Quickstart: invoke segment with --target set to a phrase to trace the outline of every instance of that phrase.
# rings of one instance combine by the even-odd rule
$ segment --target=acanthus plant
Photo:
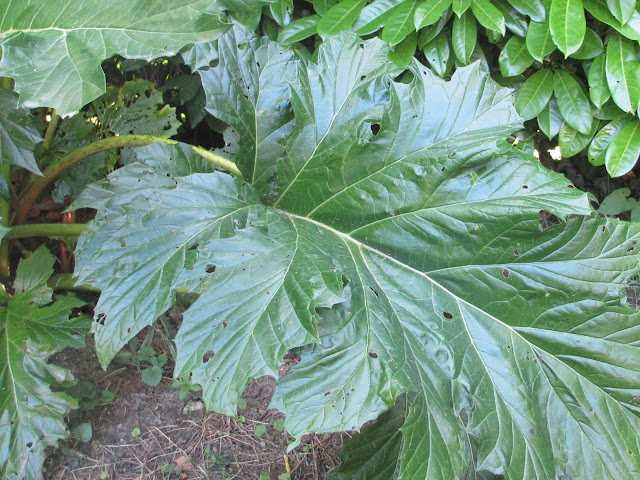
[[[226,135],[239,176],[224,173],[190,146],[159,143],[136,149],[135,160],[85,189],[71,207],[95,207],[99,214],[77,241],[76,281],[102,290],[92,328],[100,361],[106,366],[122,346],[172,305],[178,290],[199,294],[178,331],[175,376],[201,385],[207,407],[233,416],[242,390],[253,377],[277,375],[284,353],[295,348],[303,360],[277,382],[273,405],[287,415],[287,430],[298,440],[306,433],[357,429],[384,413],[346,452],[334,478],[451,479],[480,474],[514,478],[636,478],[640,469],[637,396],[640,377],[638,315],[630,298],[638,268],[639,225],[597,216],[590,205],[591,198],[529,156],[511,149],[505,138],[521,127],[512,91],[496,85],[478,64],[460,69],[445,83],[414,59],[404,71],[391,62],[389,47],[378,39],[364,41],[348,31],[327,39],[312,62],[289,49],[235,26],[218,40],[219,65],[199,70],[209,112],[229,126]],[[541,218],[553,215],[562,221],[542,227]]]
[[[318,51],[317,63],[303,59],[290,50],[235,27],[218,40],[219,65],[200,71],[210,113],[225,122],[242,180],[216,170],[187,147],[156,144],[138,150],[137,160],[87,189],[73,206],[97,208],[99,213],[77,244],[77,278],[102,290],[93,328],[100,361],[106,366],[121,347],[173,303],[177,288],[200,295],[186,312],[177,338],[176,376],[202,385],[202,396],[212,410],[233,415],[242,390],[253,377],[278,374],[284,353],[296,348],[303,360],[278,381],[272,405],[287,414],[287,430],[298,440],[306,433],[357,429],[401,400],[407,405],[399,434],[391,437],[398,454],[382,457],[393,465],[372,465],[380,457],[356,458],[372,471],[394,472],[400,478],[460,478],[472,471],[501,474],[508,478],[631,478],[638,472],[637,363],[637,312],[625,302],[627,283],[637,271],[639,226],[594,215],[589,197],[527,155],[508,150],[503,140],[520,126],[511,91],[498,86],[476,65],[460,70],[446,83],[414,60],[404,74],[389,60],[389,48],[379,40],[362,41],[346,32],[329,39]],[[543,230],[541,211],[567,220]]]

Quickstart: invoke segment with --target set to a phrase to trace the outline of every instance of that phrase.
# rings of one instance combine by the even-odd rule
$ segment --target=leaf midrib
[[[393,257],[351,237],[349,235],[339,231],[327,225],[309,218],[281,211],[281,213],[292,218],[309,223],[326,230],[341,239],[345,244],[351,243],[360,249],[366,250],[384,259],[389,261],[414,274],[426,279],[436,287],[449,295],[459,303],[467,305],[472,309],[481,313],[505,328],[533,348],[542,352],[546,355],[570,369],[575,375],[591,385],[612,401],[617,402],[609,393],[605,391],[578,372],[573,368],[558,359],[553,355],[538,347],[530,342],[515,329],[493,315],[481,309],[463,298],[459,297],[425,273],[418,270],[398,260]]]

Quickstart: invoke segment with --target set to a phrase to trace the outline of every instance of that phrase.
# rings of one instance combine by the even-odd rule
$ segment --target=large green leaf
[[[490,30],[501,33],[503,36],[505,33],[505,22],[503,14],[492,4],[487,0],[472,0],[471,8],[476,18],[481,25]]]
[[[511,5],[519,12],[530,17],[532,21],[537,22],[544,22],[546,18],[546,12],[543,0],[508,0]]]
[[[592,164],[597,166],[605,164],[605,152],[619,131],[633,119],[633,116],[629,114],[624,114],[619,117],[611,121],[600,130],[590,143],[588,151],[588,156],[589,160]]]
[[[599,54],[593,61],[589,69],[588,75],[589,93],[590,100],[597,108],[601,108],[611,96],[608,85],[606,75],[606,58],[605,54]]]
[[[477,42],[477,26],[475,18],[471,12],[467,11],[459,17],[454,17],[452,28],[452,43],[454,52],[458,60],[464,65],[468,64]]]
[[[443,14],[451,5],[451,0],[435,0],[430,2],[423,2],[418,5],[415,11],[415,16],[414,21],[416,30],[420,29],[438,22],[441,18]]]
[[[410,82],[401,83],[385,43],[341,32],[320,46],[316,63],[300,59],[290,95],[295,124],[281,142],[286,151],[256,156],[255,163],[276,166],[269,190],[261,195],[249,184],[219,172],[202,173],[188,151],[175,146],[154,146],[139,164],[131,164],[85,192],[81,203],[97,205],[100,212],[78,244],[78,281],[92,284],[104,291],[97,306],[96,343],[101,360],[107,362],[127,337],[134,334],[170,304],[176,288],[187,288],[200,296],[185,314],[177,338],[176,374],[200,384],[208,407],[234,414],[239,396],[251,378],[265,374],[277,377],[285,351],[298,347],[302,360],[277,383],[273,404],[287,415],[287,429],[297,439],[308,432],[357,429],[395,404],[406,393],[413,400],[401,428],[399,479],[453,479],[476,471],[500,474],[507,478],[633,478],[640,467],[634,400],[639,381],[637,314],[623,302],[626,280],[637,271],[639,226],[590,215],[590,197],[522,152],[495,153],[508,134],[520,128],[512,91],[497,86],[477,65],[458,69],[446,83],[415,60],[409,65]],[[547,229],[540,228],[546,211],[568,221]],[[374,469],[375,454],[361,463],[373,473],[389,467],[387,454],[384,466]],[[260,79],[263,89],[282,80],[275,72]],[[212,84],[210,94],[224,95],[229,86]],[[253,55],[240,55],[238,69],[246,68]],[[265,46],[246,42],[244,51]]]
[[[592,126],[592,118],[590,104],[580,85],[579,81],[569,73],[560,70],[555,72],[553,79],[555,97],[559,108],[566,123],[579,132],[586,134]]]
[[[207,98],[207,110],[235,130],[243,140],[238,145],[234,158],[245,178],[261,191],[267,188],[277,168],[275,161],[284,154],[284,148],[279,141],[291,130],[293,118],[289,108],[290,97],[288,83],[296,79],[297,69],[293,53],[272,42],[267,43],[237,26],[219,40],[220,61],[218,67],[199,72]],[[260,157],[274,159],[273,163],[257,162]],[[268,83],[263,83],[265,78],[269,79]]]
[[[539,115],[548,103],[553,93],[553,72],[548,69],[542,69],[537,72],[527,79],[518,92],[518,97],[515,105],[518,112],[526,121]]]
[[[330,8],[318,23],[317,30],[320,37],[324,40],[329,36],[337,33],[343,30],[351,28],[366,4],[366,0],[345,0]]]
[[[507,42],[500,53],[499,60],[500,72],[505,77],[520,75],[522,73],[534,62],[534,58],[530,54],[528,50],[524,39],[514,35]]]
[[[404,1],[402,0],[375,0],[366,6],[361,12],[354,25],[354,29],[361,35],[365,35],[373,33],[382,27],[393,12],[394,9]]]
[[[552,0],[549,15],[550,32],[555,43],[562,52],[567,56],[577,51],[583,42],[586,29],[586,22],[582,0]]]
[[[16,90],[20,95],[20,104],[31,108],[41,106],[53,107],[63,116],[70,115],[105,92],[105,77],[100,65],[101,61],[117,53],[128,58],[150,60],[157,57],[175,55],[184,45],[214,39],[227,28],[218,15],[205,13],[211,2],[207,0],[116,0],[109,2],[98,0],[84,0],[80,2],[73,0],[25,0],[0,2],[0,43],[2,50],[0,69],[2,75],[13,77],[16,82]]]
[[[561,113],[554,98],[552,98],[538,116],[537,119],[539,127],[550,140],[558,134],[564,121]]]
[[[41,174],[33,153],[35,145],[42,141],[42,137],[35,126],[33,117],[27,109],[17,107],[18,97],[16,93],[0,88],[0,165],[13,164],[24,168],[34,173]]]
[[[592,126],[586,134],[581,133],[575,130],[565,123],[560,129],[558,137],[558,144],[562,157],[567,158],[578,154],[586,147],[594,136],[599,125],[599,121],[592,117]]]
[[[21,262],[18,268],[13,297],[9,297],[4,288],[0,291],[1,302],[0,314],[0,412],[0,475],[4,478],[24,478],[33,479],[42,477],[41,469],[45,456],[45,448],[55,444],[67,434],[63,415],[76,404],[72,398],[63,393],[50,391],[50,384],[70,377],[68,371],[47,363],[48,357],[67,346],[84,347],[84,334],[88,328],[87,318],[70,318],[72,309],[81,306],[84,302],[71,296],[65,296],[51,304],[53,290],[46,286],[46,282],[53,272],[54,259],[44,247],[40,247],[27,259]]]
[[[607,0],[607,4],[611,12],[618,21],[623,25],[628,22],[631,18],[634,12],[636,5],[636,0]]]
[[[637,49],[635,43],[616,33],[611,32],[608,36],[606,54],[606,63],[605,68],[607,81],[611,95],[616,104],[623,110],[627,112],[635,112],[638,106],[640,99],[640,63],[637,57]]]
[[[545,57],[556,49],[555,43],[553,41],[550,30],[548,21],[541,23],[531,21],[526,36],[526,42],[528,50],[533,57],[540,62],[543,62]]]
[[[613,16],[605,0],[583,0],[583,3],[586,9],[598,20],[611,26],[624,36],[632,40],[640,40],[640,13],[633,11],[629,21],[623,25]]]
[[[605,152],[605,163],[607,170],[611,177],[616,177],[621,176],[629,172],[636,164],[640,155],[640,121],[636,118],[628,123],[618,132]]]
[[[406,0],[393,10],[383,29],[380,37],[391,45],[396,45],[406,38],[409,34],[415,31],[414,20],[416,8],[418,4],[416,0]]]

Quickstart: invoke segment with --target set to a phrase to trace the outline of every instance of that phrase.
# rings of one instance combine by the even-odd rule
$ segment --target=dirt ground
[[[181,401],[170,376],[171,360],[165,366],[162,381],[154,388],[141,381],[141,366],[114,362],[106,372],[99,367],[92,344],[83,351],[67,349],[53,359],[53,363],[70,368],[76,380],[90,382],[99,399],[105,388],[114,393],[113,400],[107,403],[100,402],[90,411],[80,411],[72,415],[71,428],[86,421],[92,425],[93,434],[90,441],[82,442],[71,436],[50,454],[45,464],[44,479],[118,480],[259,479],[321,480],[329,470],[339,463],[334,454],[348,438],[348,434],[307,435],[300,446],[287,454],[287,445],[291,439],[283,429],[281,413],[268,408],[276,380],[266,377],[254,380],[244,392],[245,408],[239,409],[239,418],[230,418],[208,412],[195,392]],[[288,362],[295,362],[292,355]]]

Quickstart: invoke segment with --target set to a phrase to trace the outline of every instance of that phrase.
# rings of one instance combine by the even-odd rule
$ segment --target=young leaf
[[[599,110],[611,96],[608,85],[606,75],[606,58],[604,53],[597,56],[593,61],[589,69],[588,75],[589,95],[591,101]]]
[[[605,67],[608,86],[612,97],[615,102],[622,110],[632,113],[636,111],[640,97],[640,63],[637,58],[637,52],[636,45],[628,39],[614,32],[608,34],[607,40],[606,59],[606,63]]]
[[[579,82],[570,74],[561,70],[555,72],[553,80],[555,97],[560,111],[566,123],[576,130],[584,134],[587,134],[592,125],[592,116],[589,102],[584,93]]]
[[[560,129],[558,137],[558,143],[563,158],[567,158],[578,154],[588,145],[596,132],[599,122],[599,121],[592,117],[592,126],[587,134],[583,134],[573,129],[565,123]]]
[[[451,5],[451,0],[435,0],[433,1],[420,3],[416,8],[414,22],[416,30],[420,30],[422,28],[433,24],[439,21],[444,13]]]
[[[71,296],[65,296],[52,303],[53,290],[45,285],[53,270],[54,259],[45,247],[41,247],[28,258],[20,262],[14,284],[16,293],[10,299],[3,287],[0,293],[2,304],[0,308],[0,411],[0,474],[4,478],[40,478],[46,447],[53,445],[66,436],[65,415],[69,409],[77,406],[75,400],[63,393],[51,391],[49,385],[70,376],[67,371],[46,363],[50,356],[68,346],[79,348],[84,346],[84,336],[89,326],[86,318],[70,318],[72,309],[82,306],[84,302]]]
[[[361,12],[354,25],[354,29],[361,35],[367,35],[375,32],[385,25],[388,19],[391,15],[396,7],[401,4],[403,0],[377,0],[368,4]]]
[[[509,39],[500,53],[499,60],[500,72],[505,77],[509,77],[518,75],[522,73],[534,62],[534,58],[529,53],[524,39],[514,35]]]
[[[503,36],[505,33],[505,22],[504,17],[500,11],[487,0],[472,0],[471,8],[477,20],[481,25],[490,30],[501,33]]]
[[[411,33],[415,31],[414,20],[415,12],[417,5],[417,0],[407,0],[396,8],[391,15],[382,31],[381,38],[393,46],[399,43]]]
[[[633,118],[633,116],[629,114],[624,114],[619,117],[611,121],[600,130],[590,143],[588,151],[588,156],[589,160],[593,165],[598,166],[605,164],[605,152],[613,140],[623,127],[627,125]]]
[[[618,188],[605,197],[598,208],[598,212],[604,215],[618,215],[622,213],[627,212],[635,208],[637,203],[635,199],[629,197],[631,193],[630,189],[626,188]]]
[[[546,18],[546,10],[542,0],[508,0],[511,5],[518,11],[522,14],[530,17],[532,21],[537,22],[544,22]]]
[[[472,0],[452,0],[452,9],[455,14],[459,17],[468,10],[471,6]]]
[[[619,177],[629,172],[635,165],[640,155],[640,122],[636,117],[621,129],[610,144],[605,153],[605,163],[607,171],[611,177]]]
[[[579,49],[575,52],[571,54],[572,58],[580,59],[584,60],[593,58],[604,52],[604,49],[602,41],[597,33],[591,29],[587,27],[583,42]]]
[[[545,134],[550,139],[554,138],[559,132],[564,120],[563,121],[562,115],[559,110],[555,98],[552,98],[547,105],[538,116],[537,120],[540,128]]]
[[[556,47],[551,36],[548,22],[539,23],[531,21],[526,36],[526,45],[531,55],[539,62],[543,62],[545,57],[555,50]]]
[[[631,18],[635,10],[636,4],[636,0],[607,0],[607,4],[611,12],[616,19],[623,25],[628,22]]]
[[[177,133],[179,123],[175,114],[176,109],[164,104],[162,92],[156,89],[153,82],[141,79],[125,82],[122,87],[108,87],[106,93],[91,103],[102,130],[121,135],[126,134],[143,134],[164,137],[171,137]],[[162,109],[157,107],[163,105]]]
[[[115,0],[106,8],[99,0],[90,0],[79,3],[73,0],[48,1],[35,0],[30,2],[8,2],[0,18],[0,42],[3,51],[0,67],[2,74],[16,79],[16,90],[20,95],[20,105],[31,108],[42,106],[54,107],[61,116],[69,116],[105,92],[105,77],[100,65],[101,61],[118,53],[126,58],[150,60],[161,56],[172,56],[187,44],[213,40],[228,28],[216,14],[207,14],[209,0],[197,0],[186,3],[182,0],[171,0],[150,3],[145,0]]]
[[[18,108],[18,95],[14,92],[0,88],[0,165],[17,165],[39,175],[42,174],[36,162],[33,151],[36,144],[42,142],[42,137],[36,128],[31,113],[26,109]]]
[[[591,213],[590,196],[568,186],[568,181],[525,154],[496,155],[496,144],[520,126],[511,91],[498,87],[477,65],[458,69],[447,83],[413,60],[408,84],[391,80],[398,71],[388,59],[389,47],[377,39],[365,41],[344,31],[320,46],[317,63],[301,60],[291,95],[295,121],[273,180],[273,195],[261,198],[251,186],[217,171],[170,178],[172,159],[155,158],[156,170],[139,164],[101,184],[103,192],[123,191],[109,198],[78,246],[79,273],[104,290],[98,310],[114,332],[140,327],[135,321],[179,284],[200,296],[186,312],[177,338],[176,374],[199,383],[208,408],[234,413],[240,393],[251,378],[267,374],[276,377],[285,351],[298,346],[302,359],[277,384],[273,405],[286,413],[287,429],[296,439],[309,432],[358,428],[396,403],[403,394],[415,393],[404,424],[398,476],[408,478],[458,479],[478,465],[490,465],[494,473],[518,479],[526,469],[534,479],[561,475],[630,478],[640,466],[640,451],[635,438],[640,422],[630,411],[640,368],[637,356],[638,333],[630,327],[638,314],[621,301],[626,280],[637,270],[640,226],[597,217],[567,217]],[[182,265],[168,265],[153,282],[154,304],[146,303],[150,292],[141,282],[156,254],[182,258]],[[148,172],[142,182],[162,187],[134,197],[115,183],[137,169]],[[124,321],[118,309],[103,310],[112,297],[137,301],[133,321]],[[552,213],[568,222],[541,230],[539,210]],[[554,446],[578,442],[581,448],[558,451]],[[615,383],[604,373],[616,369]],[[126,280],[127,288],[111,287]],[[170,154],[179,147],[163,146]]]
[[[515,105],[518,112],[525,120],[529,120],[539,115],[548,103],[553,93],[553,72],[548,69],[542,69],[537,72],[527,79],[518,92],[518,96]]]
[[[366,3],[366,0],[345,0],[337,4],[327,11],[318,23],[317,28],[318,34],[324,41],[329,36],[337,33],[341,31],[352,27]]]
[[[285,46],[298,42],[314,35],[317,33],[317,28],[319,21],[322,18],[318,15],[310,15],[310,16],[302,18],[292,22],[281,30],[280,31],[278,37],[278,42]]]
[[[471,12],[467,11],[459,17],[454,17],[452,29],[452,43],[454,52],[458,60],[464,65],[468,64],[477,42],[477,26],[475,18]]]
[[[288,82],[295,80],[297,66],[292,53],[272,42],[266,42],[248,33],[246,29],[235,26],[219,40],[220,61],[217,67],[198,71],[207,97],[206,109],[233,129],[245,140],[238,147],[234,160],[247,180],[259,190],[268,189],[272,177],[277,168],[276,163],[285,150],[279,141],[291,130],[292,115],[287,106],[290,98]],[[263,78],[269,78],[269,86],[265,88]],[[225,85],[225,92],[219,92],[219,85]],[[267,158],[273,159],[271,165],[266,162]],[[258,157],[263,161],[258,164]]]
[[[551,34],[554,42],[566,57],[578,50],[583,42],[586,29],[586,22],[582,0],[552,0],[549,15],[549,22]]]

